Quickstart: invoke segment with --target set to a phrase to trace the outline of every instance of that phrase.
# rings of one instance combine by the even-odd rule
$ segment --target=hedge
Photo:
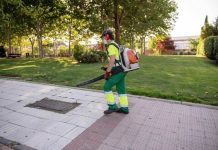
[[[209,36],[211,37],[207,37],[204,42],[204,47],[205,55],[210,59],[215,60],[216,58],[216,51],[214,51],[218,48],[217,47],[215,48],[217,42],[213,42],[217,40],[214,40],[218,38],[218,36]]]
[[[216,61],[218,65],[218,37],[217,35],[214,39],[214,50],[216,54],[215,55]]]
[[[90,51],[85,50],[85,48],[79,45],[75,45],[74,50],[74,57],[78,62],[85,63],[91,63],[102,62],[106,61],[107,57],[107,53],[104,51],[100,51],[88,50]]]

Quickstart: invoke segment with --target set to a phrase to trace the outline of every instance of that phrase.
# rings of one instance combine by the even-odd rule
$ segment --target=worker
[[[104,114],[110,114],[114,112],[122,113],[127,114],[129,113],[128,104],[128,100],[126,92],[125,83],[125,78],[127,74],[127,72],[122,72],[112,75],[111,72],[116,69],[119,69],[121,66],[119,54],[119,49],[118,44],[114,41],[114,37],[113,32],[109,29],[107,29],[103,31],[102,36],[103,44],[105,44],[109,60],[108,61],[108,62],[104,76],[105,81],[104,86],[104,90],[105,98],[107,102],[108,106],[108,109],[104,111]],[[114,86],[116,86],[116,90],[118,94],[119,103],[116,103],[115,100],[112,90],[113,85]]]

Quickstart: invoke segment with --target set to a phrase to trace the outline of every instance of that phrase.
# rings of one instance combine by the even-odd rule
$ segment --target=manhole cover
[[[34,103],[26,105],[26,107],[36,108],[52,111],[64,114],[80,105],[80,103],[72,103],[60,101],[47,98],[43,98],[42,100],[38,101],[37,101]]]

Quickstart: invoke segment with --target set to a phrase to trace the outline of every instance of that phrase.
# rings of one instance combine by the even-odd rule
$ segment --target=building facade
[[[198,36],[181,36],[179,37],[174,37],[170,38],[174,41],[175,49],[176,50],[190,50],[192,48],[190,42],[191,39],[196,40],[200,37]]]

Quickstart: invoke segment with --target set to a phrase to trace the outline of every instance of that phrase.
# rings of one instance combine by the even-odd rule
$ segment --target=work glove
[[[107,70],[104,75],[104,79],[107,80],[109,80],[107,79],[111,76],[111,72],[107,72]]]
[[[101,71],[102,70],[106,71],[107,69],[107,67],[103,67],[105,66],[101,67]]]

